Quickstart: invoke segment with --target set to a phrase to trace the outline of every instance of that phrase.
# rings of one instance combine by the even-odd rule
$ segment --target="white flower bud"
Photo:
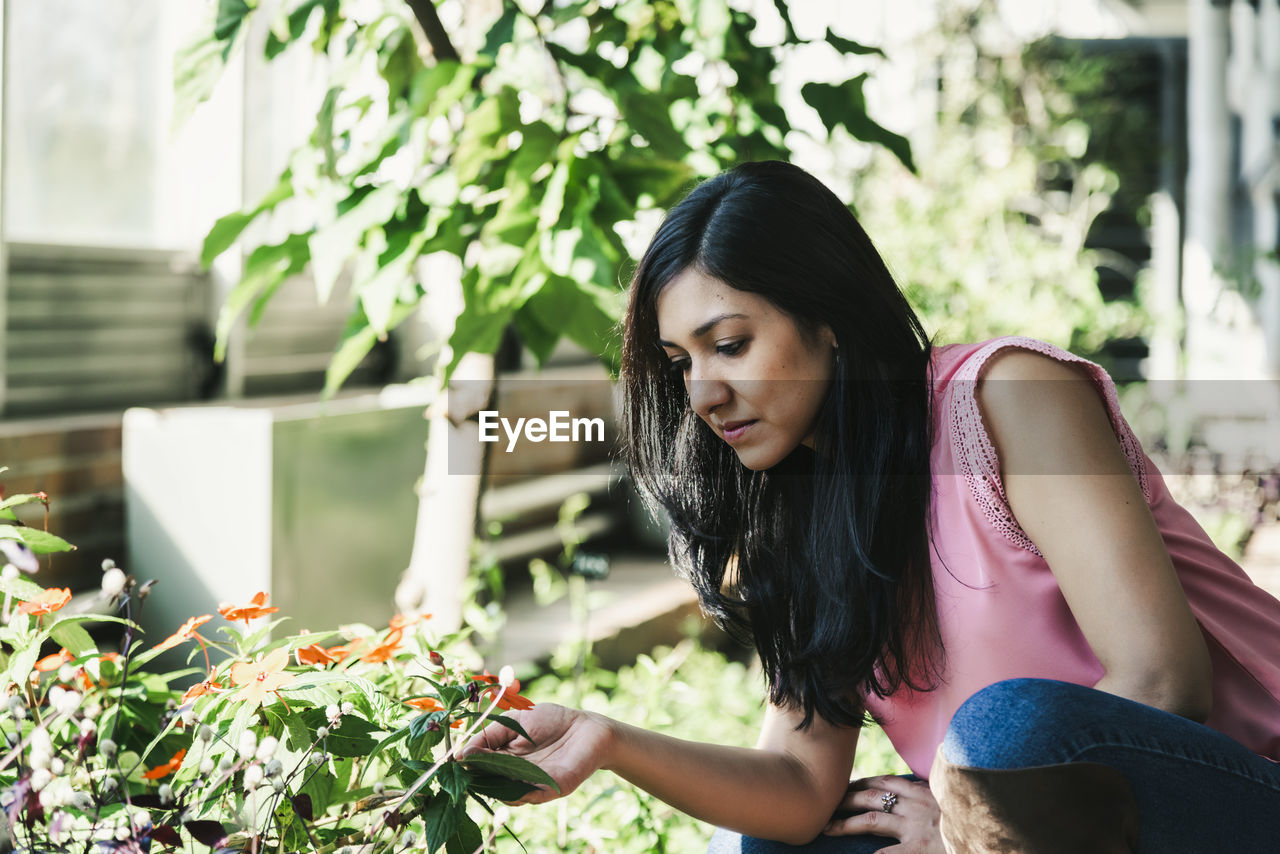
[[[121,570],[113,566],[105,571],[101,581],[101,590],[103,595],[108,598],[114,598],[122,593],[125,587],[127,580],[126,574]]]
[[[331,704],[326,707],[325,712],[327,719],[331,721],[335,721],[339,719],[341,715],[341,710],[337,704]]]
[[[209,743],[213,738],[214,733],[211,728],[207,725],[202,724],[198,732],[198,737],[201,742]]]
[[[99,741],[99,751],[105,758],[110,759],[116,755],[117,749],[116,743],[111,738],[104,738]]]
[[[47,813],[51,812],[61,805],[61,801],[59,789],[56,785],[49,784],[39,792],[39,801],[41,806]]]
[[[385,791],[385,783],[382,781],[375,781],[372,786],[372,790],[375,795],[383,795]]]
[[[69,664],[64,664],[59,667],[57,674],[58,681],[65,683],[70,683],[74,681],[79,669]]]
[[[16,566],[10,563],[6,563],[0,573],[5,580],[13,580],[19,578],[20,572]]]
[[[247,760],[252,759],[257,749],[257,739],[255,733],[251,730],[245,729],[241,735],[237,750],[238,755],[243,759]]]
[[[499,672],[499,683],[504,686],[511,685],[515,680],[514,668],[510,665],[504,665]]]
[[[273,758],[279,744],[278,739],[268,735],[261,740],[255,753],[255,757],[261,762],[267,762]]]
[[[55,757],[50,760],[48,767],[51,772],[54,776],[61,776],[65,770],[65,764],[64,760],[58,757]]]
[[[404,833],[401,839],[401,845],[406,848],[411,848],[417,843],[416,834],[411,830]]]
[[[215,763],[211,757],[204,757],[198,767],[199,774],[202,776],[207,776],[212,774],[215,768]]]
[[[123,822],[116,828],[115,835],[116,840],[122,842],[126,841],[134,834],[131,827],[127,822]]]
[[[110,558],[106,558],[102,561],[101,568],[104,573],[116,567],[116,564],[114,560]]]
[[[353,703],[346,701],[341,704],[341,713],[345,716],[349,716],[354,714],[355,710]]]
[[[329,734],[329,728],[322,726],[316,728],[316,735],[318,739],[322,739],[326,738]]]
[[[51,706],[59,713],[69,717],[78,710],[83,698],[77,691],[65,689],[55,685],[49,689],[48,698]]]
[[[189,727],[194,725],[196,721],[196,715],[193,707],[189,707],[181,713],[180,718],[184,725]]]
[[[257,765],[251,765],[244,770],[244,786],[245,790],[251,792],[263,781],[263,770],[261,766]]]
[[[28,762],[33,769],[47,769],[53,756],[53,748],[49,734],[43,727],[38,727],[32,731],[29,742],[29,755]]]
[[[79,791],[75,791],[70,800],[70,805],[76,809],[83,811],[88,811],[94,808],[93,798],[87,792]]]
[[[158,796],[162,806],[169,806],[175,801],[174,794],[171,784],[166,783],[162,783],[158,790]]]
[[[116,779],[112,776],[105,776],[99,783],[99,788],[104,795],[108,795],[115,791],[118,785]]]
[[[95,721],[89,718],[83,718],[79,724],[79,730],[82,736],[88,736],[95,732],[97,728]]]
[[[326,756],[322,753],[317,752],[309,755],[307,760],[310,765],[314,767],[319,765],[326,761]]]
[[[53,778],[52,773],[46,768],[41,767],[35,769],[30,776],[29,782],[32,790],[39,791],[51,782]]]
[[[223,756],[218,763],[218,771],[222,774],[226,774],[230,772],[234,766],[234,762],[230,758]]]
[[[274,791],[281,794],[285,789],[286,785],[284,779],[281,777],[276,777],[271,779],[271,784]]]
[[[283,770],[283,765],[279,759],[270,759],[264,766],[264,775],[268,778],[274,778],[280,775]]]

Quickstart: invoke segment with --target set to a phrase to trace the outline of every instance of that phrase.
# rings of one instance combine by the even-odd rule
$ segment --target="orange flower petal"
[[[71,591],[67,588],[50,588],[44,590],[31,600],[19,604],[18,611],[34,616],[40,616],[55,612],[63,607],[71,599]]]
[[[58,653],[44,657],[37,661],[34,665],[34,670],[41,672],[50,672],[58,670],[62,665],[72,660],[73,656],[64,646]]]
[[[403,701],[408,705],[425,712],[429,712],[443,710],[444,707],[437,698],[426,696],[413,698]]]

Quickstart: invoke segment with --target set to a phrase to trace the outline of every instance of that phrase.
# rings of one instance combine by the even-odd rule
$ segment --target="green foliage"
[[[1075,111],[1081,81],[1065,84],[1058,65],[1024,56],[1024,46],[1002,33],[992,3],[983,3],[972,13],[958,14],[918,47],[935,58],[941,74],[937,122],[931,146],[917,176],[904,174],[899,164],[880,154],[855,181],[855,207],[913,305],[943,342],[974,341],[1010,333],[1038,337],[1079,352],[1096,353],[1107,340],[1140,334],[1145,321],[1133,301],[1106,301],[1099,290],[1096,267],[1108,259],[1086,246],[1091,227],[1120,187],[1116,176],[1094,149],[1090,128]]]
[[[217,221],[201,254],[206,264],[241,238],[248,254],[243,279],[231,292],[218,325],[218,354],[223,354],[238,317],[248,310],[251,324],[283,280],[310,267],[320,299],[327,299],[340,273],[350,267],[357,304],[325,384],[333,392],[370,348],[410,314],[431,284],[420,280],[415,260],[437,251],[463,260],[464,309],[448,343],[446,374],[470,351],[493,352],[511,326],[540,361],[567,337],[617,368],[619,342],[615,334],[629,254],[620,234],[645,208],[665,208],[697,180],[743,160],[787,158],[791,123],[777,102],[777,70],[783,54],[800,46],[783,0],[774,0],[787,37],[780,45],[758,44],[755,17],[716,0],[551,0],[538,6],[502,0],[492,20],[475,20],[477,6],[443,2],[463,23],[447,32],[430,0],[288,0],[278,5],[263,52],[268,60],[309,49],[328,80],[310,142],[295,152],[278,186],[259,203]],[[261,7],[243,0],[219,0],[205,32],[178,58],[179,102],[189,105],[208,95],[221,65],[244,44]],[[815,84],[805,94],[827,128],[843,125],[854,136],[886,146],[910,168],[909,144],[867,117],[861,75],[839,85]],[[294,231],[269,243],[255,225],[279,210]],[[875,54],[879,51],[829,33],[824,41],[845,54]],[[431,44],[418,43],[419,25]]]
[[[673,648],[660,648],[616,672],[593,667],[580,676],[571,669],[536,679],[528,687],[528,693],[539,699],[589,709],[629,723],[689,740],[744,746],[754,745],[762,722],[764,687],[759,669],[746,666],[687,639]],[[497,851],[512,854],[522,850],[514,840],[519,839],[526,851],[607,852],[622,854],[678,853],[696,854],[705,851],[712,828],[681,813],[617,777],[600,772],[567,797],[546,806],[513,810],[506,821],[512,836],[498,840]],[[855,776],[907,772],[880,728],[871,727],[861,732]]]
[[[195,616],[171,637],[150,646],[137,638],[139,627],[126,617],[141,598],[132,580],[111,565],[107,573],[120,573],[120,590],[108,594],[106,577],[101,605],[118,602],[125,619],[104,613],[62,614],[67,596],[9,574],[0,583],[6,601],[0,632],[0,694],[6,698],[0,733],[13,748],[0,761],[0,789],[19,851],[73,852],[110,844],[113,850],[148,850],[153,842],[190,851],[333,851],[349,844],[371,852],[401,850],[409,833],[426,842],[427,851],[475,851],[491,798],[518,797],[537,785],[556,785],[539,767],[515,756],[476,755],[458,761],[454,750],[491,720],[525,734],[501,709],[526,706],[512,674],[472,676],[463,665],[468,651],[458,637],[432,638],[425,620],[400,617],[382,632],[360,626],[346,627],[342,645],[321,646],[322,635],[271,636],[284,619],[249,634],[248,623],[274,611],[261,593],[247,606],[219,608],[226,621],[246,621],[246,633],[221,625],[222,643],[198,633],[212,615]],[[200,644],[206,666],[159,674],[148,667],[160,651],[186,644]],[[121,622],[125,627],[122,654],[100,649],[81,622]],[[178,683],[198,672],[204,680],[185,692]],[[47,641],[62,645],[59,651],[40,657]]]

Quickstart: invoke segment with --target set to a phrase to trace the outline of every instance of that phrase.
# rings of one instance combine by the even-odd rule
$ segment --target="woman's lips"
[[[756,422],[752,420],[750,421],[735,422],[724,426],[723,431],[723,437],[726,442],[732,445],[739,441]]]

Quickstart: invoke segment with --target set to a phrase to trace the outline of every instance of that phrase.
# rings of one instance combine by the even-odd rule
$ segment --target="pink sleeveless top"
[[[918,694],[903,689],[884,699],[868,696],[867,707],[915,774],[926,777],[951,718],[962,702],[980,689],[1000,680],[1022,677],[1046,678],[1090,686],[1103,676],[1103,669],[1077,625],[1046,561],[1015,519],[1005,499],[996,452],[983,426],[974,393],[985,364],[1001,348],[1017,347],[1085,367],[1102,395],[1118,439],[1147,500],[1194,613],[1207,639],[1213,667],[1214,707],[1207,724],[1273,761],[1280,761],[1280,602],[1253,584],[1240,567],[1218,549],[1189,513],[1173,500],[1163,480],[1120,413],[1114,384],[1102,368],[1040,340],[1009,336],[982,343],[937,347],[933,356],[935,437],[931,462],[933,477],[933,577],[946,669],[943,681],[935,690]]]

